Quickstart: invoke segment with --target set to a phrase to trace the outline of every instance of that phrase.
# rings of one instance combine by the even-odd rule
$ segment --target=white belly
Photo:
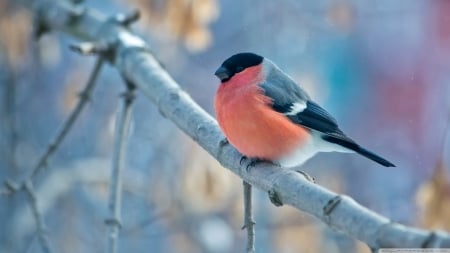
[[[299,147],[295,149],[290,153],[275,162],[279,163],[283,167],[292,167],[301,165],[309,159],[319,152],[338,152],[351,153],[355,152],[339,145],[334,144],[323,140],[320,136],[319,132],[313,130],[311,136],[308,141],[304,143]]]

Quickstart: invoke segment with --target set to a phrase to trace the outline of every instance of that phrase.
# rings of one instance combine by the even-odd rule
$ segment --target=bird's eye
[[[236,67],[236,72],[238,73],[244,70],[245,69],[241,66],[237,66],[239,67]]]

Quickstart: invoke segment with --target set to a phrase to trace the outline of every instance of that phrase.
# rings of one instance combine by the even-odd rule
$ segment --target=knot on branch
[[[241,227],[241,231],[242,230],[253,227],[255,224],[256,226],[256,222],[252,219],[248,221]]]
[[[90,92],[88,92],[84,90],[78,93],[78,97],[82,100],[90,101],[91,100],[91,96]]]
[[[135,9],[128,13],[121,13],[117,14],[111,18],[112,21],[117,23],[125,27],[129,27],[130,25],[134,23],[140,19],[140,11],[136,9]]]
[[[160,114],[165,118],[167,118],[169,113],[176,113],[177,110],[179,110],[179,108],[175,108],[174,111],[170,112],[164,112],[166,111],[162,110],[163,106],[162,105],[166,103],[177,104],[180,99],[179,90],[180,89],[174,89],[172,90],[168,90],[167,96],[162,96],[158,98],[156,102],[158,105],[158,109]]]
[[[49,13],[56,17],[60,14],[58,9],[53,5],[52,1],[48,1],[41,3],[34,13],[33,20],[34,27],[33,30],[33,34],[36,39],[40,38],[51,30],[49,25],[45,21],[47,17],[45,16]],[[72,3],[75,5],[67,9],[67,14],[61,22],[65,25],[71,26],[78,22],[82,16],[86,13],[86,8],[78,5],[82,1],[72,0]]]
[[[445,231],[431,231],[427,237],[422,244],[422,248],[450,248],[450,242],[445,240],[445,238],[447,235]]]
[[[104,221],[106,225],[116,227],[120,229],[122,228],[122,224],[121,221],[116,218],[107,218],[109,219],[105,219],[105,221]]]
[[[437,236],[437,235],[435,231],[431,231],[425,240],[422,244],[422,248],[429,248],[433,247],[435,240],[436,242]]]
[[[131,104],[134,100],[136,97],[134,90],[134,87],[133,89],[129,89],[121,94],[120,96],[123,98],[124,98],[126,104]]]
[[[315,183],[315,181],[314,177],[313,177],[307,173],[303,171],[299,170],[296,170],[296,172],[300,174],[308,181],[312,183]]]
[[[69,48],[74,51],[80,54],[85,55],[99,55],[102,57],[113,60],[114,50],[114,43],[102,41],[97,41],[99,42],[85,42],[77,44],[70,45]]]
[[[69,24],[67,25],[72,25],[76,24],[85,13],[86,12],[86,8],[82,6],[75,5],[74,7],[70,9],[70,11],[67,22]],[[82,2],[81,0],[80,3]],[[75,2],[77,1],[73,1]],[[78,3],[74,3],[76,4]]]
[[[272,189],[268,191],[269,201],[270,199],[271,203],[277,207],[283,206],[283,203],[280,198],[278,194],[275,189]]]
[[[40,39],[42,36],[50,31],[50,27],[44,22],[44,11],[48,8],[44,8],[45,6],[42,8],[38,8],[33,17],[33,35],[35,39]],[[46,5],[50,7],[50,3],[46,3],[43,5]]]
[[[21,188],[19,184],[16,183],[11,180],[10,181],[9,179],[5,181],[4,184],[6,188],[6,192],[4,193],[9,194],[16,192]]]
[[[339,195],[336,195],[336,196],[329,200],[325,206],[323,208],[323,214],[325,218],[327,223],[329,223],[330,215],[337,206],[341,203],[342,199],[343,198]]]

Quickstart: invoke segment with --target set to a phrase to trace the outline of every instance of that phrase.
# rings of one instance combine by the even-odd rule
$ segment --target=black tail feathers
[[[379,156],[373,153],[372,152],[361,147],[358,148],[360,149],[354,150],[354,151],[382,165],[386,167],[396,167],[394,164]]]
[[[328,135],[323,135],[322,138],[326,141],[339,145],[354,151],[359,154],[386,167],[396,167],[394,164],[379,156],[370,151],[365,149],[356,143],[351,139],[343,134],[326,134]]]

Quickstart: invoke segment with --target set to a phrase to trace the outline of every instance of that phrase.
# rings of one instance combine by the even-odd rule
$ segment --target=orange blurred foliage
[[[209,213],[226,209],[229,207],[235,197],[241,193],[241,180],[227,169],[222,168],[218,161],[217,161],[198,145],[192,141],[188,139],[188,153],[181,172],[180,179],[181,179],[179,196],[183,206],[188,210],[200,213]]]
[[[450,231],[450,180],[447,169],[443,161],[441,160],[436,167],[431,178],[420,187],[416,195],[416,201],[421,211],[420,218],[420,222],[423,227],[430,229],[441,229]]]
[[[344,32],[346,32],[350,31],[353,27],[355,20],[355,12],[354,7],[350,2],[344,1],[334,1],[336,2],[332,2],[328,8],[327,13],[327,18],[330,23],[340,30]]]
[[[26,51],[28,42],[30,41],[31,33],[31,17],[28,11],[22,8],[16,8],[12,1],[0,1],[0,34],[3,34],[0,37],[0,59],[4,51],[6,59],[13,67],[16,67],[22,63],[23,57]]]
[[[212,43],[212,36],[210,31],[207,26],[219,16],[219,8],[216,0],[172,0],[162,1],[154,0],[150,1],[140,0],[134,0],[131,4],[137,5],[142,14],[142,22],[154,28],[160,28],[163,34],[182,41],[188,50],[193,52],[197,52],[207,48]]]

